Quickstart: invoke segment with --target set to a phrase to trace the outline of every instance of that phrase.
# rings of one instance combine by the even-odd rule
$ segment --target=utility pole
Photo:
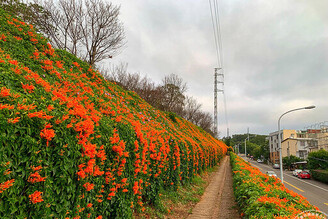
[[[223,80],[223,76],[222,72],[220,75],[219,71],[223,68],[215,68],[214,79],[214,128],[213,126],[214,130],[213,131],[215,136],[218,137],[218,99],[217,94],[218,96],[218,92],[224,92],[223,89],[218,89],[218,84],[224,84]],[[222,81],[218,81],[218,77],[222,76]]]
[[[246,145],[246,141],[247,137],[245,140],[245,156],[247,159],[247,152]]]
[[[245,156],[247,159],[247,149],[246,146],[247,148],[246,143],[246,139],[248,140],[249,142],[249,131],[249,127],[247,127],[247,135],[248,137],[246,138],[245,138]]]

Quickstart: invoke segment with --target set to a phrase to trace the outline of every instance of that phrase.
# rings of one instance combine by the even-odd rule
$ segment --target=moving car
[[[311,177],[310,173],[306,171],[302,171],[298,174],[298,178],[299,178],[306,179],[304,178],[310,179]]]
[[[280,165],[278,164],[273,164],[273,168],[278,169],[280,168]]]
[[[259,163],[263,163],[263,160],[259,159],[256,161]]]
[[[273,171],[268,171],[267,170],[266,175],[271,176],[277,177],[276,173]]]
[[[295,169],[293,172],[293,176],[296,176],[296,178],[301,171],[302,173],[302,170],[300,169]]]

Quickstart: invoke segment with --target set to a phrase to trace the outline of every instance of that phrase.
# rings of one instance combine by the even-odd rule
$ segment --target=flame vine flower
[[[252,166],[234,153],[230,153],[230,155],[233,173],[233,179],[234,193],[238,204],[242,212],[242,215],[248,218],[267,218],[269,214],[273,218],[293,218],[303,211],[310,210],[318,210],[318,208],[312,205],[302,196],[288,189],[282,184],[278,178],[269,176],[262,173],[259,169]]]
[[[100,73],[87,64],[64,51],[53,49],[46,39],[36,32],[32,26],[23,22],[0,9],[0,67],[6,70],[0,82],[0,200],[7,206],[0,209],[0,217],[31,218],[110,218],[114,217],[129,218],[136,212],[145,210],[145,205],[156,203],[160,198],[159,191],[163,189],[176,190],[181,184],[190,183],[197,174],[217,164],[226,152],[226,145],[189,122],[178,117],[172,118],[166,113],[153,108],[133,92],[126,91],[114,83],[105,80]],[[19,211],[12,212],[10,205],[11,200],[21,203]],[[10,167],[1,164],[10,162]]]

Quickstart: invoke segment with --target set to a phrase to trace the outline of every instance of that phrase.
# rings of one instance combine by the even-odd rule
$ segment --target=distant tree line
[[[200,127],[207,132],[214,136],[213,131],[213,119],[211,114],[207,112],[203,112],[201,109],[201,105],[192,97],[186,95],[187,85],[180,77],[174,74],[166,75],[159,84],[155,84],[151,79],[145,76],[141,77],[140,73],[129,73],[127,70],[127,64],[121,64],[109,70],[103,70],[101,71],[105,78],[115,82],[127,90],[134,91],[142,98],[151,105],[163,111],[172,112]]]
[[[245,140],[249,135],[249,140],[246,141],[247,154],[254,157],[258,159],[258,158],[268,160],[269,158],[270,153],[269,148],[269,144],[268,140],[266,140],[267,135],[247,134],[236,134],[231,137],[223,138],[224,142],[229,146],[233,146],[231,147],[237,146],[237,151],[234,151],[243,154],[245,153]]]

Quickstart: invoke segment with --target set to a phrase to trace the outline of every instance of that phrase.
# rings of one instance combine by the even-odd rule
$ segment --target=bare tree
[[[172,74],[164,78],[161,85],[156,86],[149,78],[140,76],[140,73],[127,73],[127,64],[120,63],[122,64],[114,67],[109,71],[102,71],[102,73],[106,79],[114,81],[126,89],[135,91],[138,95],[151,105],[161,110],[173,112],[200,127],[207,132],[214,136],[212,131],[213,119],[210,113],[202,112],[201,109],[201,105],[195,99],[184,94],[187,89],[186,83],[176,75]]]
[[[127,71],[128,64],[126,63],[121,63],[118,65],[112,66],[111,68],[107,69],[101,69],[100,71],[104,78],[111,81],[116,81],[114,82],[118,83],[124,87],[125,87],[125,83],[127,76],[128,72]]]
[[[187,91],[187,87],[186,83],[183,82],[182,78],[181,78],[174,74],[170,74],[169,76],[165,76],[162,82],[162,83],[161,87],[164,95],[162,100],[163,108],[162,110],[173,112],[179,114],[177,115],[182,115],[185,97],[185,92]]]
[[[120,48],[124,45],[124,41],[125,36],[123,26],[121,22],[118,19],[120,8],[121,7],[115,6],[111,3],[105,3],[100,0],[85,0],[86,10],[85,22],[83,22],[82,29],[84,40],[83,42],[86,47],[87,51],[85,58],[91,65],[104,59],[109,58],[116,54]]]
[[[187,96],[185,100],[184,107],[184,112],[182,116],[187,120],[191,122],[195,123],[195,117],[196,113],[200,112],[201,108],[202,105],[198,103],[197,102],[194,98],[190,97]]]
[[[125,35],[123,25],[118,19],[120,7],[100,0],[45,0],[43,1],[35,0],[35,4],[40,4],[47,13],[36,13],[41,27],[41,31],[46,35],[57,48],[66,50],[88,62],[91,65],[108,58],[112,58],[112,56],[118,53],[125,43]]]

